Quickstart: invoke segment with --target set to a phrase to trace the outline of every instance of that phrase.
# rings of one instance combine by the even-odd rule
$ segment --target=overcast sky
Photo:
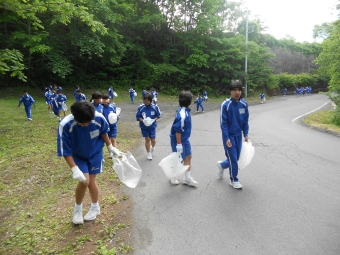
[[[334,0],[287,0],[283,1],[267,0],[246,0],[244,6],[248,8],[252,15],[258,15],[260,18],[268,28],[265,33],[271,34],[278,39],[283,38],[288,34],[296,39],[296,41],[302,42],[304,41],[313,42],[313,31],[314,25],[320,25],[325,22],[331,22],[337,20],[337,16],[338,12],[333,8],[338,1]]]

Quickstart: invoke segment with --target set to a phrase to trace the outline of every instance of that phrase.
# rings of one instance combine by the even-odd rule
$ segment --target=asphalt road
[[[225,159],[219,124],[219,108],[204,113],[192,114],[193,127],[191,139],[193,156],[192,161],[192,175],[199,184],[197,188],[189,187],[185,185],[172,186],[158,165],[162,158],[171,153],[169,142],[170,120],[158,129],[156,150],[152,161],[146,161],[143,143],[134,153],[143,170],[143,176],[137,188],[128,190],[133,201],[134,248],[136,254],[289,254],[340,254],[340,137],[335,136],[314,130],[300,124],[300,116],[321,107],[330,107],[326,95],[313,95],[300,98],[294,96],[278,97],[263,104],[250,106],[250,130],[249,135],[255,148],[255,155],[249,166],[239,172],[239,179],[243,186],[243,190],[235,190],[228,185],[229,177],[227,172],[222,180],[218,180],[216,162]]]

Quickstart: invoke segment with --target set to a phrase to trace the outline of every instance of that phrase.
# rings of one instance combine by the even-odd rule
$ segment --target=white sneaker
[[[100,212],[100,208],[99,206],[95,207],[91,206],[89,212],[84,216],[84,220],[87,221],[91,221],[95,219],[98,214],[99,216]]]
[[[230,182],[229,184],[235,189],[242,189],[243,186],[238,182]]]
[[[147,158],[148,160],[152,160],[152,155],[150,151],[148,154],[147,152]]]
[[[219,178],[222,179],[223,178],[223,174],[224,170],[221,165],[221,162],[223,161],[219,161],[217,162],[218,172],[217,173]]]
[[[76,225],[80,224],[84,224],[83,216],[82,215],[82,210],[78,209],[78,211],[75,207],[74,212],[74,214],[72,222],[74,222],[72,223]]]
[[[176,185],[180,184],[179,183],[178,179],[175,177],[176,178],[171,178],[170,180],[171,184]]]
[[[28,118],[29,121],[32,121],[32,118]]]
[[[153,154],[155,149],[154,147],[151,147],[151,154]]]
[[[184,184],[191,186],[195,186],[199,183],[196,181],[191,177],[192,178],[188,179],[184,178],[183,183]]]

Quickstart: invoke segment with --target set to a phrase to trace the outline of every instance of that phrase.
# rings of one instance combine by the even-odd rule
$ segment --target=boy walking
[[[65,113],[64,114],[64,118],[66,115],[67,108],[66,103],[67,99],[65,95],[63,93],[62,95],[62,90],[58,90],[57,92],[58,98],[57,96],[56,100],[58,104],[58,114],[59,120],[60,122],[62,118],[61,117],[61,112]]]
[[[105,94],[102,96],[103,114],[105,118],[109,124],[109,128],[110,130],[108,133],[109,138],[113,147],[117,147],[117,145],[116,141],[118,129],[117,123],[120,117],[120,115],[117,115],[117,109],[115,105],[111,104],[110,103],[110,99],[109,95]],[[112,158],[112,153],[110,153],[110,158]],[[112,118],[110,117],[113,116]]]
[[[134,103],[134,99],[136,91],[135,93],[135,91],[131,86],[129,90],[129,91],[131,102]]]
[[[75,191],[75,205],[72,223],[77,224],[82,224],[86,221],[94,220],[100,213],[100,207],[98,203],[98,187],[96,181],[96,175],[102,172],[103,147],[105,143],[110,153],[118,155],[119,151],[114,148],[111,143],[107,134],[109,130],[108,124],[103,115],[96,112],[92,104],[86,101],[80,101],[74,103],[71,107],[71,114],[65,117],[59,125],[57,141],[58,156],[63,156],[72,171],[73,179],[79,181]],[[82,204],[87,188],[89,189],[92,203],[89,211],[83,219],[82,208]]]
[[[27,114],[27,119],[30,121],[32,121],[32,115],[31,110],[32,106],[35,102],[33,98],[30,96],[26,90],[23,91],[23,95],[22,97],[19,101],[18,108],[23,103],[25,108],[26,116]]]
[[[190,110],[189,106],[191,105],[193,94],[188,91],[182,91],[179,95],[179,104],[180,108],[177,110],[175,119],[171,128],[170,135],[170,140],[172,152],[177,152],[181,154],[183,160],[183,165],[189,165],[188,169],[185,173],[185,177],[182,183],[191,186],[195,186],[199,183],[191,177],[191,160],[192,156],[191,145],[189,140],[191,133],[192,126]],[[169,181],[174,185],[180,184],[177,178],[173,178]]]
[[[238,159],[239,159],[242,146],[242,132],[246,143],[248,140],[248,135],[249,127],[248,122],[249,116],[248,105],[246,101],[241,97],[242,90],[242,86],[241,82],[237,81],[231,81],[230,88],[231,98],[223,102],[221,106],[220,124],[222,132],[222,139],[225,152],[227,159],[223,161],[218,161],[217,164],[218,170],[218,174],[219,178],[223,178],[223,174],[224,170],[229,168],[230,181],[230,185],[235,189],[242,189],[242,185],[239,183],[238,174]]]
[[[203,99],[198,93],[196,100],[195,100],[197,105],[196,109],[197,107],[197,112],[199,112],[199,107],[201,107],[203,113],[204,111],[203,103]]]
[[[261,104],[263,104],[265,100],[265,95],[262,93],[260,94]]]
[[[139,127],[140,125],[142,135],[145,139],[145,146],[147,153],[147,158],[148,160],[152,160],[152,158],[156,143],[156,132],[157,122],[156,122],[161,116],[161,112],[158,106],[151,103],[152,101],[152,97],[150,93],[148,93],[143,96],[143,101],[144,103],[138,107],[136,114],[136,120],[139,121]],[[151,147],[150,149],[150,145],[151,143]]]

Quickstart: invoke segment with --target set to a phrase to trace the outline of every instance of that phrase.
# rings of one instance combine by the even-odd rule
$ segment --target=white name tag
[[[245,108],[241,108],[240,110],[239,108],[239,113],[241,114],[245,114]]]
[[[155,111],[151,111],[151,114],[152,116],[155,115]]]
[[[91,139],[92,139],[99,136],[99,130],[95,130],[95,131],[90,132],[90,135]]]

